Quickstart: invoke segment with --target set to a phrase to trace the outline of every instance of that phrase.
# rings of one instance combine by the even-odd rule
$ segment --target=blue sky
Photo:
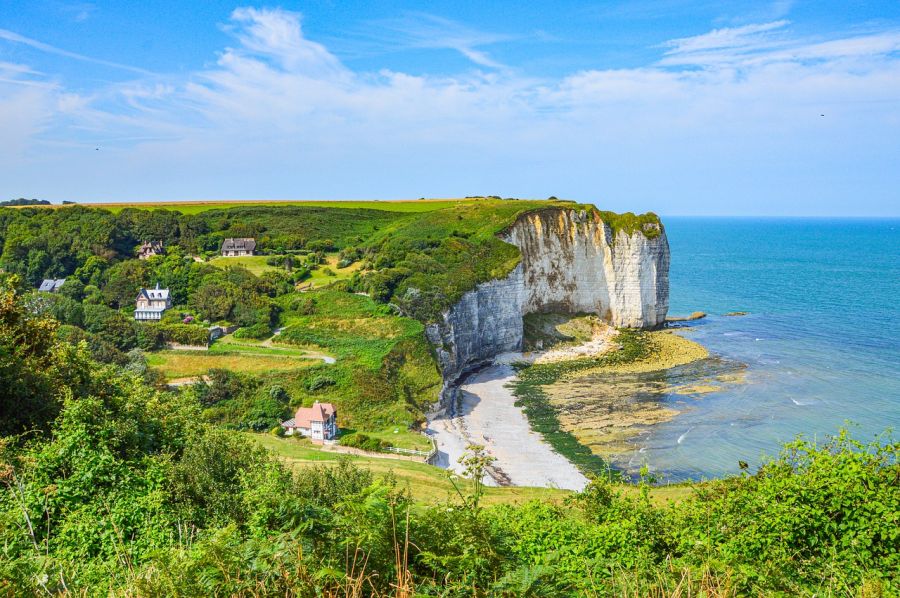
[[[412,198],[490,194],[521,197],[565,196],[616,210],[653,210],[665,215],[900,215],[900,1],[729,1],[641,0],[629,2],[283,2],[276,4],[213,1],[93,2],[0,0],[0,196],[85,201],[284,198]]]

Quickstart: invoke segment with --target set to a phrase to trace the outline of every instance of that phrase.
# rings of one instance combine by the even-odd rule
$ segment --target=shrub
[[[361,433],[353,433],[340,439],[340,444],[346,446],[372,452],[383,452],[390,446],[388,443]]]
[[[146,323],[141,326],[149,328],[162,336],[165,342],[170,342],[187,345],[204,345],[208,344],[209,338],[209,333],[208,329],[202,326],[183,324],[174,324]]]
[[[331,386],[335,384],[335,380],[327,376],[319,375],[312,378],[307,384],[308,390],[312,391],[316,391]]]
[[[268,324],[264,323],[258,323],[251,326],[239,328],[239,329],[233,333],[235,338],[241,338],[261,340],[269,337],[272,333],[272,331]]]

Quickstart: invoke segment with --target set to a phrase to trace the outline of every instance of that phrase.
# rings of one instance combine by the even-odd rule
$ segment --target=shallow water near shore
[[[640,429],[628,448],[612,461],[631,474],[646,463],[663,480],[703,479],[737,472],[739,459],[757,466],[764,455],[775,455],[782,444],[799,434],[819,439],[836,432],[849,421],[855,437],[866,441],[892,427],[900,434],[900,229],[900,220],[727,219],[665,218],[672,256],[670,275],[671,315],[686,315],[701,309],[711,315],[682,328],[681,334],[706,346],[723,364],[743,364],[741,378],[708,385],[710,364],[674,370],[644,398],[679,411],[676,415]],[[633,384],[636,380],[597,378],[595,386]],[[750,312],[743,316],[724,316],[735,311]],[[583,382],[581,390],[572,389],[572,397],[584,393]],[[607,389],[594,395],[618,395]],[[634,396],[648,392],[645,384]]]

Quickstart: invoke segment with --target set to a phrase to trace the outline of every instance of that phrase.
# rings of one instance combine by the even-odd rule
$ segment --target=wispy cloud
[[[665,53],[670,64],[675,64],[677,60],[686,63],[693,62],[696,56],[707,56],[710,51],[722,51],[730,54],[769,49],[779,43],[773,32],[783,30],[790,22],[785,20],[779,20],[772,22],[735,27],[715,29],[711,31],[700,35],[667,41],[662,47],[669,48]]]
[[[531,78],[513,69],[499,69],[484,49],[509,38],[478,32],[437,18],[417,15],[385,29],[405,47],[451,48],[485,69],[463,69],[455,75],[416,75],[388,70],[361,73],[348,68],[328,47],[305,36],[300,14],[276,9],[238,8],[226,27],[234,41],[209,68],[178,77],[144,76],[85,95],[74,94],[22,65],[0,65],[0,78],[47,82],[47,89],[27,89],[0,81],[0,133],[5,139],[0,181],[47,180],[39,174],[54,171],[53,184],[83,189],[82,194],[120,199],[174,197],[399,196],[485,192],[485,184],[505,194],[593,196],[597,189],[628,200],[621,208],[666,208],[665,200],[676,183],[683,193],[710,194],[709,172],[723,170],[755,194],[783,202],[791,186],[754,170],[754,165],[769,163],[785,177],[817,176],[824,180],[844,172],[865,173],[899,151],[900,121],[893,107],[900,94],[900,32],[892,30],[811,40],[795,36],[785,19],[716,30],[672,40],[659,49],[658,59],[636,68],[585,70],[556,78]],[[96,139],[111,140],[102,153],[81,150]],[[848,192],[833,180],[822,193]],[[734,201],[750,191],[741,187],[728,196]]]
[[[60,11],[68,15],[77,23],[81,23],[87,20],[96,12],[97,8],[95,4],[88,2],[75,2],[71,3],[62,3],[59,7]]]
[[[44,52],[76,60],[128,71],[143,75],[148,75],[153,74],[146,70],[132,66],[95,58],[61,49],[51,45],[26,37],[5,29],[0,29],[0,39],[10,42],[25,45]]]
[[[667,49],[660,65],[672,67],[696,66],[722,68],[727,65],[733,66],[750,67],[779,62],[794,63],[810,60],[834,60],[864,57],[874,58],[891,54],[900,50],[900,30],[889,30],[875,33],[852,35],[829,40],[799,38],[790,36],[789,21],[780,20],[772,22],[718,29],[696,36],[671,40],[662,45]]]
[[[418,49],[443,49],[454,50],[477,65],[492,69],[500,69],[506,66],[491,57],[484,47],[513,40],[513,36],[481,31],[452,20],[426,13],[414,12],[399,18],[378,20],[370,30],[381,30],[381,35],[369,33],[385,44],[395,48]]]

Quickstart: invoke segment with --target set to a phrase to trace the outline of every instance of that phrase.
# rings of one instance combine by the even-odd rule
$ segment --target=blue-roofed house
[[[39,286],[37,290],[44,292],[58,292],[65,282],[65,279],[44,279]]]

